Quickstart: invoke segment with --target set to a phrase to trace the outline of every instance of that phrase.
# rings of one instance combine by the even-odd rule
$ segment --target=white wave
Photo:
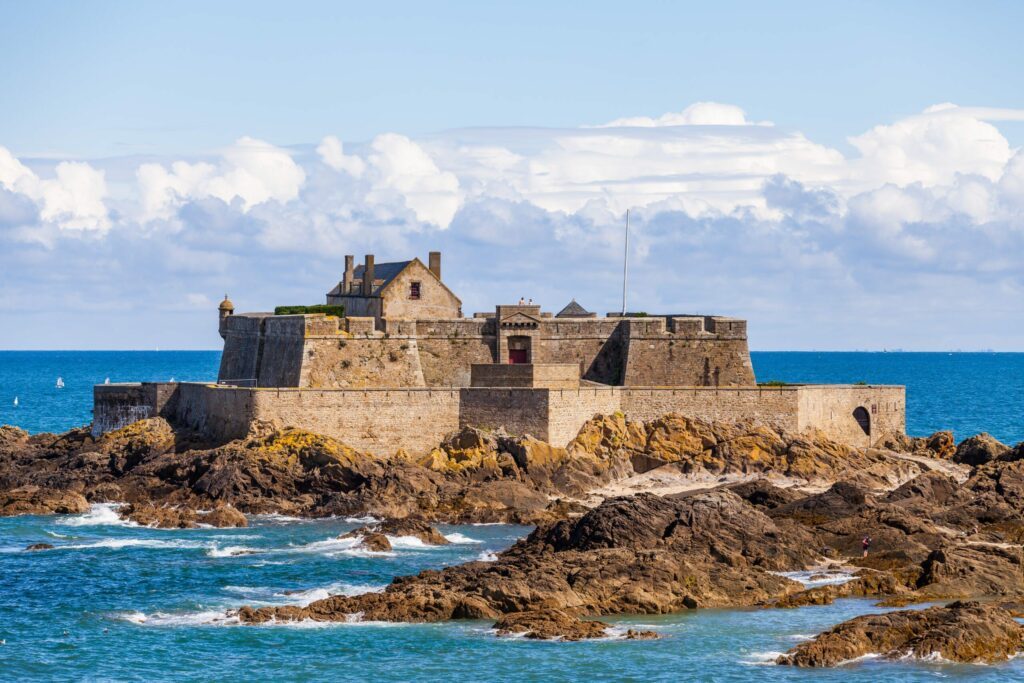
[[[368,524],[379,523],[384,520],[382,520],[371,515],[367,515],[359,517],[348,517],[344,518],[344,521],[349,523]]]
[[[55,546],[55,550],[115,549],[132,547],[139,548],[153,548],[158,549],[162,548],[193,549],[207,547],[203,544],[195,541],[127,538],[110,538],[88,543],[71,544]]]
[[[241,595],[246,602],[258,601],[270,605],[293,605],[303,607],[315,601],[338,595],[351,596],[383,591],[387,584],[352,584],[344,582],[336,582],[323,587],[318,587],[302,590],[283,590],[265,587],[233,586],[225,586],[223,590]]]
[[[90,505],[90,512],[77,515],[72,515],[58,521],[55,523],[65,526],[102,526],[106,525],[119,526],[139,526],[137,523],[121,519],[118,515],[118,509],[125,504],[119,503],[97,503]]]
[[[394,549],[426,549],[440,547],[424,543],[422,540],[414,536],[386,536]]]
[[[798,642],[804,642],[812,640],[817,636],[806,634],[801,634],[791,634],[786,637],[786,639],[791,641]]]
[[[774,651],[768,651],[764,652],[753,652],[748,654],[745,659],[739,660],[741,664],[756,666],[774,665],[778,657],[782,656],[785,653]]]
[[[457,532],[449,534],[445,534],[445,538],[452,544],[479,544],[483,542],[466,536]]]
[[[813,588],[828,585],[839,585],[844,584],[856,578],[851,571],[845,570],[814,570],[810,570],[791,572],[771,572],[777,575],[785,577],[796,581],[802,584],[806,588]]]
[[[254,521],[261,521],[275,523],[286,523],[312,521],[312,520],[306,518],[281,514],[279,513],[266,513],[264,514],[259,514],[249,515],[249,518]]]
[[[232,626],[241,623],[236,615],[223,611],[205,610],[205,611],[174,613],[158,612],[148,615],[137,612],[128,613],[120,618],[123,620],[145,626],[168,627],[195,626]]]
[[[334,538],[313,542],[299,546],[292,546],[274,552],[315,553],[323,553],[330,557],[334,557],[340,555],[354,557],[393,557],[395,553],[372,551],[360,546],[363,538],[351,537],[349,538]]]
[[[205,554],[210,557],[217,558],[231,557],[256,554],[262,551],[244,546],[226,546],[222,548],[216,545],[212,546]]]
[[[498,556],[493,552],[484,550],[475,558],[477,561],[488,562],[495,562],[498,560]]]
[[[490,523],[471,523],[470,526],[500,526],[506,524],[502,522],[492,522]]]
[[[872,660],[880,658],[882,656],[877,653],[870,653],[846,660],[841,661],[836,664],[836,666],[844,666]]]
[[[53,531],[48,530],[44,532],[52,537],[64,539],[71,538],[71,536],[58,533]]]

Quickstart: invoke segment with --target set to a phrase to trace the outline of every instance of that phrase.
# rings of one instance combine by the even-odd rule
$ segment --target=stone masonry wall
[[[461,301],[448,289],[419,261],[414,261],[396,277],[383,292],[383,309],[386,317],[398,319],[452,319],[461,317]],[[420,282],[420,298],[416,300],[409,298],[411,282]]]
[[[839,440],[853,445],[864,446],[872,445],[888,434],[905,434],[905,388],[901,386],[817,385],[800,386],[799,429],[819,429]],[[870,416],[869,434],[865,434],[853,415],[853,410],[862,406]]]
[[[420,361],[418,343],[415,338],[388,338],[372,337],[368,338],[333,336],[306,339],[302,371],[302,386],[312,388],[335,388],[424,387],[425,383]]]
[[[252,392],[254,418],[271,422],[280,427],[298,427],[336,438],[355,448],[381,456],[391,455],[401,448],[412,454],[426,453],[459,427],[459,390],[439,390],[422,389],[369,390],[262,389]]]
[[[627,387],[620,389],[622,412],[632,419],[648,421],[669,413],[678,413],[691,417],[714,421],[734,422],[752,420],[778,426],[793,431],[798,429],[799,394],[796,387],[772,388],[745,387],[735,388],[693,387],[689,388]]]

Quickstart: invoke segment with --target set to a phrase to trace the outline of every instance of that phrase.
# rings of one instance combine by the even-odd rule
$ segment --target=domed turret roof
[[[224,311],[234,311],[234,306],[228,297],[226,293],[224,299],[219,306],[219,310]]]

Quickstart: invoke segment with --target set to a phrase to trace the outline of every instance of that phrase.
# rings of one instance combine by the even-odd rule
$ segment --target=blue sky
[[[243,309],[318,300],[337,278],[342,254],[375,251],[380,261],[445,248],[446,271],[471,310],[530,294],[555,311],[572,295],[598,311],[614,309],[621,216],[628,207],[635,212],[635,299],[648,309],[732,314],[749,318],[754,348],[1024,348],[1020,253],[1024,238],[1024,105],[1021,3],[754,3],[482,3],[116,3],[0,2],[0,94],[0,316],[19,323],[0,328],[0,348],[214,348],[219,344],[209,307],[226,289]],[[982,314],[988,325],[965,324]]]

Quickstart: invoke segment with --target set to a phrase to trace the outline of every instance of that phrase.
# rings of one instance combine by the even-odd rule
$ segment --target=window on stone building
[[[410,282],[410,289],[409,298],[415,300],[419,300],[421,297],[421,283],[417,281],[418,282]]]

